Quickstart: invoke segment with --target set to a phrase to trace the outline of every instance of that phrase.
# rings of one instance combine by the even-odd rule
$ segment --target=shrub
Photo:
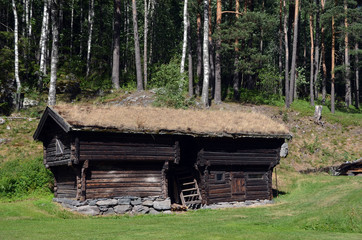
[[[156,99],[155,104],[159,106],[163,106],[177,108],[186,108],[192,104],[192,101],[186,98],[186,93],[187,79],[186,74],[180,74],[179,63],[176,59],[172,59],[169,64],[164,64],[159,67],[156,72],[150,83],[151,86],[156,88]]]
[[[16,159],[18,160],[4,162],[0,166],[0,197],[16,198],[25,196],[37,191],[42,192],[50,192],[50,190],[52,179],[52,173],[43,166],[42,158],[38,156],[38,158],[30,160]]]

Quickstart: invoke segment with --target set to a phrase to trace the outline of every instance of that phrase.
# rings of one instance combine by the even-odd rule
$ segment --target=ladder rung
[[[201,204],[201,200],[196,200],[194,201],[186,201],[185,203],[186,205],[191,204]]]
[[[190,197],[199,196],[199,194],[190,194],[188,195],[184,195],[183,197],[185,198]]]
[[[195,182],[193,181],[191,182],[184,183],[181,185],[185,185],[183,186],[188,185],[195,184]]]
[[[184,192],[189,191],[197,190],[197,188],[190,188],[189,189],[185,189],[181,190]]]

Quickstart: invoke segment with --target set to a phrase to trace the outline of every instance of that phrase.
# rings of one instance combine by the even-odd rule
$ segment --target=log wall
[[[89,164],[88,172],[86,175],[86,198],[101,198],[106,197],[106,198],[122,196],[137,196],[141,197],[152,196],[158,196],[162,195],[162,171],[163,163],[136,164],[131,162],[113,163],[113,164],[101,162],[94,162]]]
[[[77,187],[76,170],[70,167],[64,166],[58,166],[51,169],[54,175],[55,180],[54,189],[55,196],[59,198],[76,198],[77,192]]]

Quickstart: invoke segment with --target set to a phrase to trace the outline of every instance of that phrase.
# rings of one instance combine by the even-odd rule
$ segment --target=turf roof
[[[234,111],[235,112],[219,110],[215,111],[211,110],[186,110],[162,108],[127,106],[105,106],[83,105],[58,105],[52,108],[56,112],[70,125],[73,130],[89,130],[106,129],[121,132],[172,134],[181,134],[198,136],[233,137],[254,136],[290,138],[287,127],[262,114],[257,113]]]

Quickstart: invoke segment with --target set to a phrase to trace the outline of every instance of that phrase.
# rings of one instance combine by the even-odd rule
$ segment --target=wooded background
[[[266,0],[184,0],[68,0],[0,0],[0,112],[11,107],[14,99],[19,109],[23,92],[44,92],[48,94],[48,105],[56,104],[56,93],[61,91],[60,86],[75,86],[71,91],[82,89],[103,90],[107,89],[132,88],[139,90],[164,87],[168,91],[175,91],[191,97],[199,95],[204,106],[208,106],[210,102],[219,103],[225,99],[238,100],[243,92],[254,91],[265,96],[284,97],[287,108],[297,98],[308,98],[313,106],[316,100],[329,106],[333,113],[338,106],[359,108],[360,63],[362,34],[362,1],[344,0],[282,0],[278,1]]]

